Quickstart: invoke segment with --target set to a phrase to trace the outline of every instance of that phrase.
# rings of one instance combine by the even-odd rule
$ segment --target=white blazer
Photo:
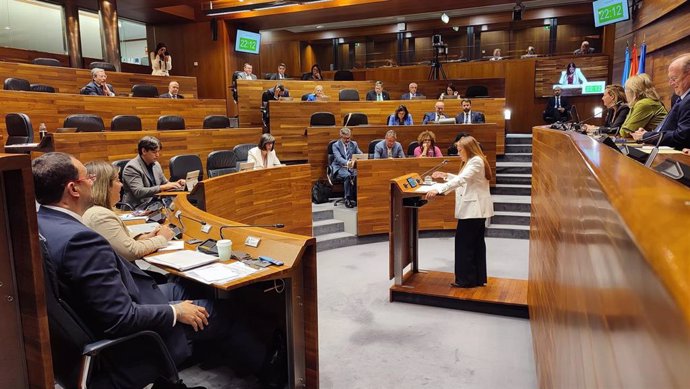
[[[455,204],[455,217],[459,219],[488,218],[494,215],[493,203],[491,197],[489,180],[485,179],[484,166],[484,162],[481,157],[476,156],[471,158],[461,170],[458,175],[449,174],[446,178],[446,182],[439,185],[439,192],[444,193],[454,189],[456,197]]]
[[[172,60],[170,55],[167,61],[161,61],[158,57],[155,52],[151,52],[149,57],[152,70],[152,75],[159,76],[169,76],[169,72],[172,68]]]
[[[260,169],[266,167],[272,167],[282,165],[277,156],[274,149],[270,151],[267,156],[267,166],[263,166],[263,159],[261,151],[258,147],[254,147],[248,151],[248,162],[254,162],[254,169]]]
[[[587,82],[587,80],[584,76],[580,68],[576,68],[573,77],[573,81],[572,85],[578,85],[583,84]],[[558,84],[563,85],[568,85],[568,81],[565,69],[564,71],[561,71],[561,76],[559,80]]]

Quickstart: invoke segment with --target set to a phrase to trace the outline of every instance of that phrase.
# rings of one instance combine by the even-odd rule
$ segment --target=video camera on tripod
[[[439,55],[444,54],[447,58],[448,52],[448,45],[443,42],[441,34],[436,34],[432,36],[432,46],[434,50],[434,58],[431,63],[431,68],[429,73],[428,80],[447,79],[446,75],[442,67],[442,65],[439,59]]]

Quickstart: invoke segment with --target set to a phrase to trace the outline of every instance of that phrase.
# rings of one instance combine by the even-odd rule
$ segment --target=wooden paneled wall
[[[89,96],[58,93],[47,93],[0,90],[0,119],[0,133],[7,137],[6,125],[4,119],[6,113],[19,112],[25,113],[30,116],[36,139],[38,139],[39,123],[45,123],[49,132],[54,132],[56,128],[63,127],[64,119],[71,114],[95,114],[101,116],[107,129],[109,129],[112,118],[117,115],[135,115],[140,116],[144,130],[156,129],[157,119],[162,115],[179,115],[185,118],[186,127],[201,129],[204,117],[208,115],[226,115],[225,100],[209,100],[187,99],[182,100],[120,97]]]
[[[690,246],[687,240],[690,190],[599,143],[585,136],[535,128],[533,135],[532,212],[530,232],[529,307],[533,342],[540,388],[686,388],[690,382],[690,371],[687,367],[690,356]]]
[[[31,83],[42,84],[53,86],[57,92],[64,93],[78,94],[81,88],[93,80],[89,69],[82,69],[7,62],[0,62],[0,80],[10,77],[26,79]],[[195,77],[162,77],[132,73],[116,72],[107,72],[107,82],[112,85],[118,95],[129,95],[134,84],[150,84],[156,86],[160,94],[167,93],[169,81],[177,81],[180,85],[180,93],[187,98],[193,98],[197,96],[197,82]]]
[[[0,47],[0,61],[20,63],[32,63],[33,59],[40,58],[53,58],[59,60],[63,66],[68,67],[69,65],[69,59],[67,55],[61,54],[56,54],[31,50],[4,47]]]

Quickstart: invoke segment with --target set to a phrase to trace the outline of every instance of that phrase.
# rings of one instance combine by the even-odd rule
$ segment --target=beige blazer
[[[279,166],[281,163],[277,157],[275,150],[271,150],[268,154],[267,159],[267,164],[265,167],[263,164],[263,159],[261,154],[261,150],[256,146],[248,151],[248,162],[254,162],[254,169],[266,168],[270,167]]]
[[[99,206],[92,206],[83,214],[82,219],[85,225],[92,229],[104,237],[111,245],[117,254],[129,261],[133,261],[151,253],[167,245],[167,239],[161,235],[152,237],[148,239],[136,240],[130,234],[124,223],[112,210]]]
[[[444,193],[449,191],[455,189],[456,198],[455,203],[455,217],[459,219],[488,218],[494,215],[493,204],[490,192],[490,182],[485,178],[484,169],[484,162],[481,157],[475,156],[470,159],[467,163],[460,171],[458,175],[449,174],[446,178],[446,182],[440,185],[439,192]]]

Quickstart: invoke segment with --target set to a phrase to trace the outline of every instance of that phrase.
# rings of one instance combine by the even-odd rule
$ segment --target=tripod
[[[435,46],[435,50],[436,48],[434,59],[432,60],[430,70],[428,76],[428,80],[438,80],[442,79],[446,81],[447,77],[441,63],[439,59],[439,53],[445,50],[447,46]]]

